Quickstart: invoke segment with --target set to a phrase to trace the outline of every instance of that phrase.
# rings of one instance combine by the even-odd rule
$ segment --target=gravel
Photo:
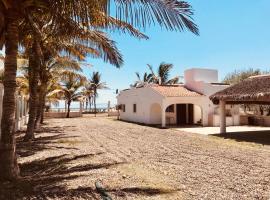
[[[23,179],[23,187],[18,188],[18,194],[12,190],[18,199],[102,199],[95,187],[95,183],[99,181],[112,199],[219,199],[270,199],[270,146],[253,143],[239,142],[232,140],[217,137],[194,134],[168,129],[160,129],[124,122],[102,116],[95,117],[87,115],[82,118],[64,119],[48,119],[49,124],[45,126],[43,131],[37,134],[37,140],[30,145],[18,142],[18,151]]]

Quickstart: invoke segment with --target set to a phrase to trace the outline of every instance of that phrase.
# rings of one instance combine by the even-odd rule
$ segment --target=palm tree
[[[87,111],[87,107],[89,103],[89,111],[91,111],[91,109],[92,101],[94,96],[94,92],[93,83],[92,85],[90,81],[87,81],[84,86],[83,92],[85,97],[86,103],[86,109]]]
[[[70,116],[70,106],[72,101],[80,99],[82,96],[83,98],[83,94],[81,90],[86,80],[86,78],[82,75],[78,73],[72,72],[66,72],[68,71],[64,72],[62,76],[61,75],[62,80],[60,84],[61,85],[61,89],[59,91],[63,96],[65,100],[67,103],[67,113],[66,117],[69,118]]]
[[[48,93],[48,88],[51,88],[52,84],[53,83],[61,77],[62,73],[66,71],[71,71],[82,72],[82,69],[79,63],[75,60],[67,56],[57,56],[51,58],[47,60],[46,61],[43,67],[44,67],[40,72],[40,80],[39,91],[39,95],[38,99],[39,99],[36,117],[35,123],[35,127],[38,129],[39,128],[41,123],[43,123],[43,115],[46,101],[45,100]]]
[[[136,74],[138,80],[136,81],[135,82],[132,86],[131,84],[131,87],[138,87],[138,86],[146,84],[151,83],[152,79],[152,75],[151,73],[149,74],[146,72],[144,73],[142,79],[139,73],[138,72],[134,73]]]
[[[96,99],[98,95],[98,90],[102,89],[106,89],[108,88],[105,82],[101,82],[101,74],[98,72],[93,72],[89,81],[90,84],[92,88],[93,94],[93,101],[94,105],[95,115],[95,117],[97,112],[96,109]]]
[[[42,121],[45,102],[46,84],[49,80],[47,64],[56,57],[57,59],[59,53],[63,54],[63,52],[76,58],[79,60],[83,60],[88,55],[101,58],[120,68],[123,62],[122,57],[115,45],[114,41],[110,40],[102,31],[87,30],[70,20],[63,28],[61,24],[51,30],[47,22],[40,25],[40,29],[42,32],[42,38],[39,38],[40,46],[42,53],[36,53],[35,58],[40,57],[36,60],[41,60],[39,74],[38,74],[36,69],[34,72],[35,76],[28,76],[35,78],[30,85],[31,87],[30,93],[31,99],[30,103],[31,111],[29,115],[29,120],[25,137],[26,142],[34,138],[34,128],[39,128]],[[120,28],[130,30],[131,34],[136,31],[128,27],[123,26]],[[33,30],[25,25],[24,32]],[[26,45],[29,41],[31,46],[32,41],[26,37]],[[39,78],[41,82],[39,88],[37,84]],[[33,17],[31,22],[35,24]],[[138,37],[141,37],[137,30]],[[65,32],[61,31],[65,28]],[[30,54],[28,58],[32,58]],[[114,24],[114,21],[110,22]]]
[[[170,72],[170,71],[173,67],[173,64],[168,64],[163,62],[163,63],[160,64],[158,68],[157,73],[155,73],[151,65],[148,65],[149,68],[151,72],[151,82],[157,84],[162,85],[166,85],[175,84],[179,83],[179,76],[177,76],[171,79],[169,78]]]
[[[5,91],[3,99],[3,108],[1,128],[0,155],[0,159],[1,163],[0,168],[1,173],[0,178],[5,179],[13,179],[18,177],[19,169],[17,164],[15,139],[14,135],[15,103],[17,60],[19,37],[19,26],[26,16],[32,16],[38,13],[50,16],[52,22],[57,24],[61,23],[65,24],[69,20],[75,20],[76,23],[83,24],[90,29],[94,26],[93,21],[98,21],[109,14],[110,0],[104,1],[58,0],[37,0],[33,1],[23,0],[19,1],[11,0],[0,0],[0,46],[5,45],[5,55],[6,53],[4,76],[5,78],[3,82]],[[177,30],[182,31],[186,28],[192,32],[198,35],[198,28],[193,22],[192,18],[193,12],[189,4],[183,1],[169,0],[124,1],[114,0],[116,7],[116,14],[117,18],[130,23],[132,25],[139,25],[146,28],[150,23],[156,22],[161,26],[169,30]],[[40,34],[36,34],[35,44],[35,48],[39,50]],[[102,22],[105,28],[111,28],[107,20]],[[34,79],[37,77],[34,74]]]

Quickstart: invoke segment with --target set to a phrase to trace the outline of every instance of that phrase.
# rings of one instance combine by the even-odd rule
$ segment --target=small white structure
[[[21,130],[25,124],[26,125],[28,122],[28,116],[29,118],[28,111],[28,101],[26,97],[16,94],[16,103],[15,120],[15,131]],[[2,111],[3,97],[4,93],[4,89],[3,84],[0,83],[0,125],[1,127]],[[1,129],[0,132],[1,134]]]
[[[163,85],[149,84],[141,87],[133,88],[121,91],[117,98],[119,108],[120,106],[120,119],[127,121],[152,125],[162,125],[162,127],[166,127],[168,125],[189,125],[196,124],[204,126],[219,126],[220,121],[219,116],[219,111],[218,106],[215,105],[210,101],[209,96],[229,86],[229,85],[218,83],[218,70],[193,68],[185,71],[184,78],[185,83],[181,85]],[[226,121],[228,125],[239,125],[239,106],[231,106],[227,105],[225,111]]]

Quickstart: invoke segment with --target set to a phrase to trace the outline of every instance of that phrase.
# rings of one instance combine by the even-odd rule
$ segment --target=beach
[[[91,115],[86,115],[82,118],[64,119],[48,119],[49,125],[45,126],[42,131],[36,134],[36,140],[30,145],[24,145],[18,137],[18,150],[21,173],[24,177],[31,176],[30,190],[12,189],[12,195],[18,196],[22,195],[28,199],[46,198],[51,199],[100,199],[100,195],[97,191],[95,185],[97,181],[101,182],[104,188],[113,199],[252,199],[269,199],[270,193],[270,145],[264,145],[226,140],[210,136],[189,133],[168,129],[160,129],[119,121],[114,118],[109,118],[100,114],[96,118]],[[21,191],[16,194],[16,190]]]

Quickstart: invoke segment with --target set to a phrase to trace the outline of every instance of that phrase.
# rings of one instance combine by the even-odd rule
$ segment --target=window
[[[166,108],[166,112],[174,113],[174,105],[170,105],[170,106]]]
[[[122,111],[125,112],[125,104],[122,104]]]
[[[133,112],[136,113],[137,109],[136,104],[133,104]]]

